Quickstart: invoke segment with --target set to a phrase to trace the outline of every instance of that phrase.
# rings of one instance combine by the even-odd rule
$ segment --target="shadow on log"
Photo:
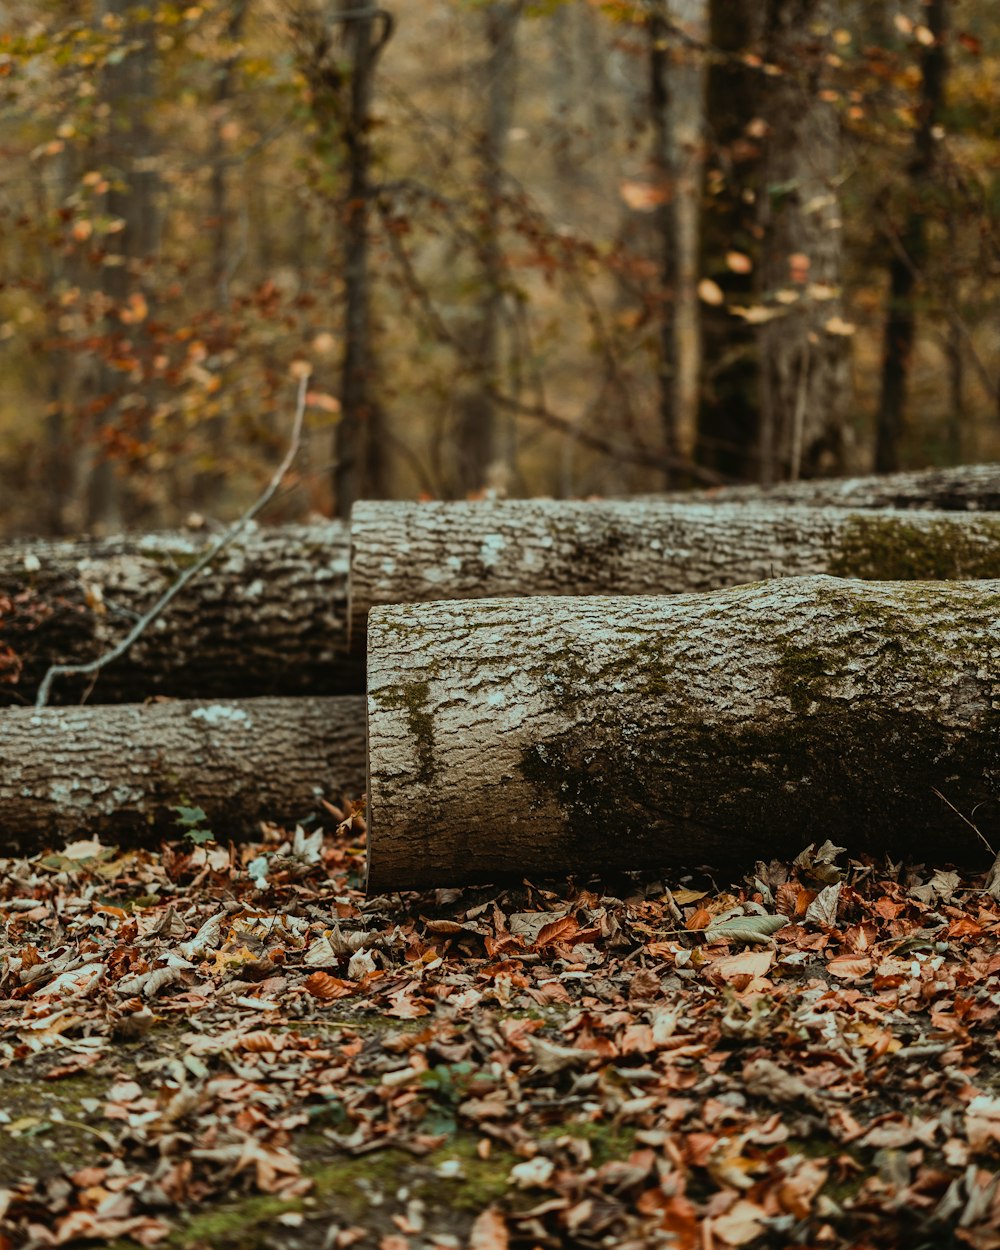
[[[989,864],[984,845],[933,789],[974,819],[987,838],[1000,843],[1000,583],[863,583],[820,576],[768,582],[710,594],[657,598],[491,600],[377,608],[368,623],[369,891],[379,892],[488,879],[711,863],[719,866],[794,854],[810,842],[829,838],[856,851]]]
[[[365,787],[364,698],[352,698],[177,702],[80,708],[10,709],[3,712],[0,739],[0,855],[35,852],[75,836],[99,834],[102,840],[135,845],[178,836],[177,805],[203,807],[209,827],[221,843],[256,831],[259,820],[297,821],[317,812],[319,798],[360,797]]]

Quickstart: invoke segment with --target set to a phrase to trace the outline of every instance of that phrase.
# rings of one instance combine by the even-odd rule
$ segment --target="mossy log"
[[[456,599],[541,595],[666,594],[711,590],[774,577],[821,574],[877,580],[1000,578],[1000,515],[874,512],[763,505],[682,504],[652,500],[572,502],[533,500],[490,503],[363,503],[355,506],[351,524],[350,612],[352,640],[362,641],[367,613],[374,605]]]
[[[237,541],[195,579],[122,659],[102,670],[89,697],[93,702],[137,702],[156,694],[178,697],[239,697],[269,695],[358,693],[364,688],[361,664],[346,657],[348,538],[342,522],[255,529]],[[211,539],[200,533],[130,536],[101,540],[20,542],[0,547],[0,702],[30,703],[49,664],[87,662],[106,652],[206,548]],[[53,702],[78,702],[93,680],[60,678],[54,685]]]
[[[10,708],[0,711],[0,855],[35,851],[73,836],[99,834],[105,842],[143,843],[162,835],[178,836],[177,806],[199,806],[206,812],[208,827],[221,842],[256,831],[261,818],[290,822],[316,813],[320,798],[361,797],[365,783],[364,699],[359,697],[165,702],[135,705],[32,709]]]
[[[680,501],[703,500],[715,502],[757,502],[822,507],[847,507],[853,509],[877,509],[963,511],[1000,511],[1000,464],[990,463],[835,479],[813,479],[764,487],[753,485],[717,487],[697,492],[677,492],[657,497]]]
[[[944,578],[1000,576],[1000,518],[989,515],[848,513],[841,510],[675,504],[658,501],[572,503],[531,501],[496,504],[361,504],[355,509],[352,602],[356,647],[348,655],[348,542],[346,528],[337,522],[254,530],[201,574],[122,658],[91,679],[58,679],[52,702],[75,702],[88,690],[91,702],[136,702],[151,696],[227,698],[244,696],[351,694],[363,690],[363,621],[371,603],[462,597],[539,594],[668,593],[708,589],[773,576],[821,572],[873,578]],[[0,703],[31,703],[48,665],[94,660],[115,644],[210,541],[199,534],[157,534],[101,540],[21,542],[0,547]]]
[[[817,576],[766,582],[703,595],[568,600],[533,598],[375,608],[368,628],[369,890],[377,892],[486,879],[698,864],[726,865],[788,855],[827,837],[855,851],[974,861],[984,848],[950,803],[997,845],[1000,841],[1000,583],[868,583]]]

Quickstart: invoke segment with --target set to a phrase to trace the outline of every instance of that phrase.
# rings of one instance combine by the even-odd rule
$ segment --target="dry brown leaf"
[[[357,987],[354,983],[333,976],[323,971],[316,971],[304,980],[303,987],[314,997],[324,1000],[332,1000],[346,997],[352,994]]]
[[[508,1250],[509,1242],[509,1234],[505,1218],[495,1207],[489,1207],[478,1215],[473,1223],[470,1233],[468,1246],[470,1250]]]

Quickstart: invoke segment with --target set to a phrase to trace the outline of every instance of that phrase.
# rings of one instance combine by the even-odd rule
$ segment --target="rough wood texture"
[[[357,505],[352,518],[350,607],[352,640],[362,638],[367,611],[378,604],[529,595],[664,594],[709,590],[775,577],[823,573],[877,580],[1000,578],[1000,513],[988,516],[930,512],[909,514],[755,505],[620,501],[568,502],[536,500],[495,503],[365,503]]]
[[[219,841],[254,831],[259,819],[295,820],[316,812],[318,797],[360,796],[365,786],[364,699],[356,697],[335,699],[277,699],[177,702],[85,708],[7,709],[0,713],[0,855],[39,849],[77,834],[98,834],[106,841],[142,842],[163,834],[178,835],[176,804],[201,806]]]
[[[836,479],[815,479],[766,487],[750,485],[712,488],[706,491],[677,493],[659,498],[721,502],[760,502],[842,507],[857,509],[932,509],[946,511],[1000,511],[1000,464],[994,463]]]
[[[153,694],[187,697],[359,693],[364,687],[360,663],[346,658],[347,532],[343,523],[256,529],[229,548],[189,586],[123,659],[101,672],[91,696],[93,702],[137,702]],[[31,703],[49,663],[89,661],[107,650],[206,547],[210,539],[198,534],[155,534],[102,540],[21,542],[0,547],[0,702]],[[60,678],[54,689],[54,702],[78,702],[87,682]]]
[[[378,892],[479,879],[692,863],[725,863],[789,854],[826,837],[853,849],[974,860],[985,853],[972,832],[932,791],[936,788],[1000,844],[1000,583],[864,583],[817,576],[672,598],[530,599],[383,607],[373,611],[368,634],[369,890]]]

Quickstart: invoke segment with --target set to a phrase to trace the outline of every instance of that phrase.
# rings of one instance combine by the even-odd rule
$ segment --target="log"
[[[362,664],[346,655],[348,537],[343,523],[255,529],[224,552],[212,566],[199,575],[123,659],[101,671],[90,698],[102,702],[138,702],[152,695],[211,698],[272,695],[360,693],[363,689]],[[131,536],[102,540],[20,542],[0,547],[0,703],[30,703],[49,664],[92,661],[119,640],[185,567],[195,561],[211,541],[201,533]],[[91,679],[58,679],[52,702],[79,702]]]
[[[763,505],[723,505],[661,502],[528,500],[493,503],[363,503],[355,506],[351,524],[350,614],[352,643],[360,645],[368,612],[374,605],[454,599],[547,595],[669,594],[710,590],[773,577],[822,573],[877,580],[1000,578],[1000,514],[872,512]]]
[[[353,525],[353,654],[347,654],[348,538],[340,522],[255,530],[201,574],[122,659],[102,671],[88,697],[94,702],[137,702],[154,695],[209,698],[348,694],[363,691],[363,621],[370,604],[405,599],[544,593],[669,593],[705,589],[773,576],[823,572],[877,578],[999,576],[995,516],[908,514],[905,518],[767,506],[742,509],[651,501],[580,503],[529,501],[498,504],[358,505]],[[196,534],[158,534],[102,540],[17,543],[0,547],[0,703],[30,703],[49,664],[93,660],[115,643],[185,567],[203,551],[209,539]],[[89,691],[89,679],[58,679],[52,702],[72,703]]]
[[[975,835],[935,789],[1000,845],[1000,583],[867,583],[816,576],[744,586],[705,595],[567,600],[538,598],[381,607],[372,612],[368,631],[369,891],[377,892],[491,879],[709,863],[722,866],[793,854],[826,837],[854,851],[969,861],[985,853]]]
[[[780,483],[767,487],[752,485],[716,487],[696,492],[675,492],[657,498],[681,501],[752,502],[860,509],[929,509],[945,511],[1000,511],[1000,464],[990,463],[834,479],[813,479],[791,483]]]
[[[134,845],[153,842],[161,836],[179,836],[176,806],[201,806],[209,827],[222,842],[256,831],[260,820],[296,821],[316,812],[319,798],[360,797],[365,786],[364,699],[355,697],[178,702],[73,708],[9,708],[0,713],[0,855],[38,851],[72,837],[99,834],[103,841]]]

